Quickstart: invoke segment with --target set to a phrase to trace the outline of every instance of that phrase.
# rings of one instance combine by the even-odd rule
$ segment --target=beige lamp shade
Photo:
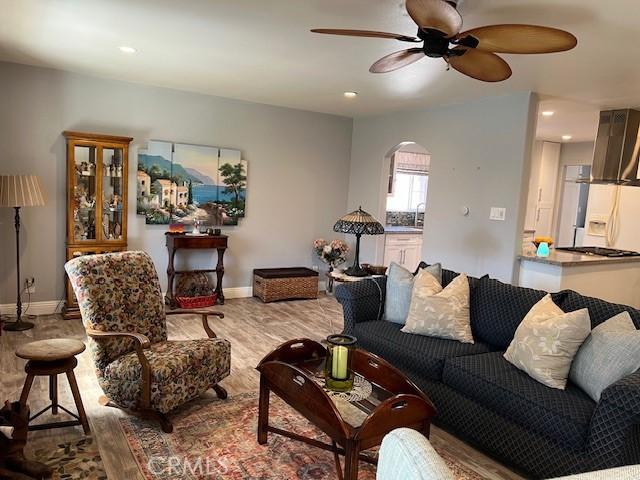
[[[44,197],[39,178],[34,175],[0,175],[0,207],[18,207],[41,206],[45,205]]]

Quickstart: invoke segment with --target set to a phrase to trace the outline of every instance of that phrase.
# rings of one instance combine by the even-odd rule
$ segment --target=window
[[[387,196],[387,211],[411,212],[415,211],[420,204],[424,204],[426,201],[428,185],[428,175],[396,172],[394,194]]]

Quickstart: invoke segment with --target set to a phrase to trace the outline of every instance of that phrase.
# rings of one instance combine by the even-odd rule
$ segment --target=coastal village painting
[[[204,227],[213,226],[238,225],[239,218],[245,217],[247,177],[247,163],[241,159],[240,151],[207,146],[181,144],[159,141],[149,141],[146,149],[138,152],[137,187],[137,213],[145,216],[147,224],[161,224],[180,223],[192,226],[196,221]]]

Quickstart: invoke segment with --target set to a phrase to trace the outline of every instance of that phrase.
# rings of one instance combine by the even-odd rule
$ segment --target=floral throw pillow
[[[505,359],[536,380],[549,387],[564,390],[566,385],[573,360],[580,347],[591,332],[591,323],[587,308],[565,314],[553,301],[551,295],[547,295],[534,305],[516,330],[514,338],[504,355]]]
[[[429,272],[422,272],[415,282],[410,309],[406,324],[402,332],[447,339],[457,340],[463,343],[474,343],[470,322],[470,310],[469,306],[470,294],[469,283],[466,274],[462,273],[457,277],[443,290],[435,278],[428,278]]]

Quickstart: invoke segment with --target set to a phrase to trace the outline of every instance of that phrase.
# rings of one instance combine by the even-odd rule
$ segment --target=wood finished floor
[[[232,345],[232,374],[222,382],[229,393],[230,402],[235,394],[258,390],[258,377],[255,366],[263,356],[285,340],[302,337],[319,340],[331,333],[330,322],[333,322],[333,331],[340,331],[342,327],[342,310],[333,297],[322,296],[319,300],[298,301],[264,304],[256,299],[242,299],[230,300],[218,309],[226,313],[223,320],[212,319],[213,328],[218,335],[228,339]],[[98,405],[98,398],[102,393],[98,385],[89,354],[85,351],[78,359],[79,364],[75,372],[94,437],[97,439],[109,479],[120,480],[143,479],[120,428],[118,418],[125,413],[113,408]],[[24,361],[15,357],[14,352],[19,345],[35,340],[60,337],[73,338],[86,342],[86,337],[80,320],[64,320],[58,315],[37,317],[35,330],[20,333],[4,332],[0,338],[0,400],[18,400],[25,376]],[[522,478],[444,431],[433,428],[431,440],[435,445],[450,452],[467,466],[486,479],[517,480]],[[30,432],[29,449],[45,448],[56,443],[82,437],[81,426],[47,431]],[[180,316],[169,318],[169,338],[174,339],[206,338],[198,316]],[[48,385],[45,378],[39,377],[34,383],[29,400],[32,413],[48,405]],[[60,403],[66,406],[74,406],[67,382],[61,378],[59,382]]]

